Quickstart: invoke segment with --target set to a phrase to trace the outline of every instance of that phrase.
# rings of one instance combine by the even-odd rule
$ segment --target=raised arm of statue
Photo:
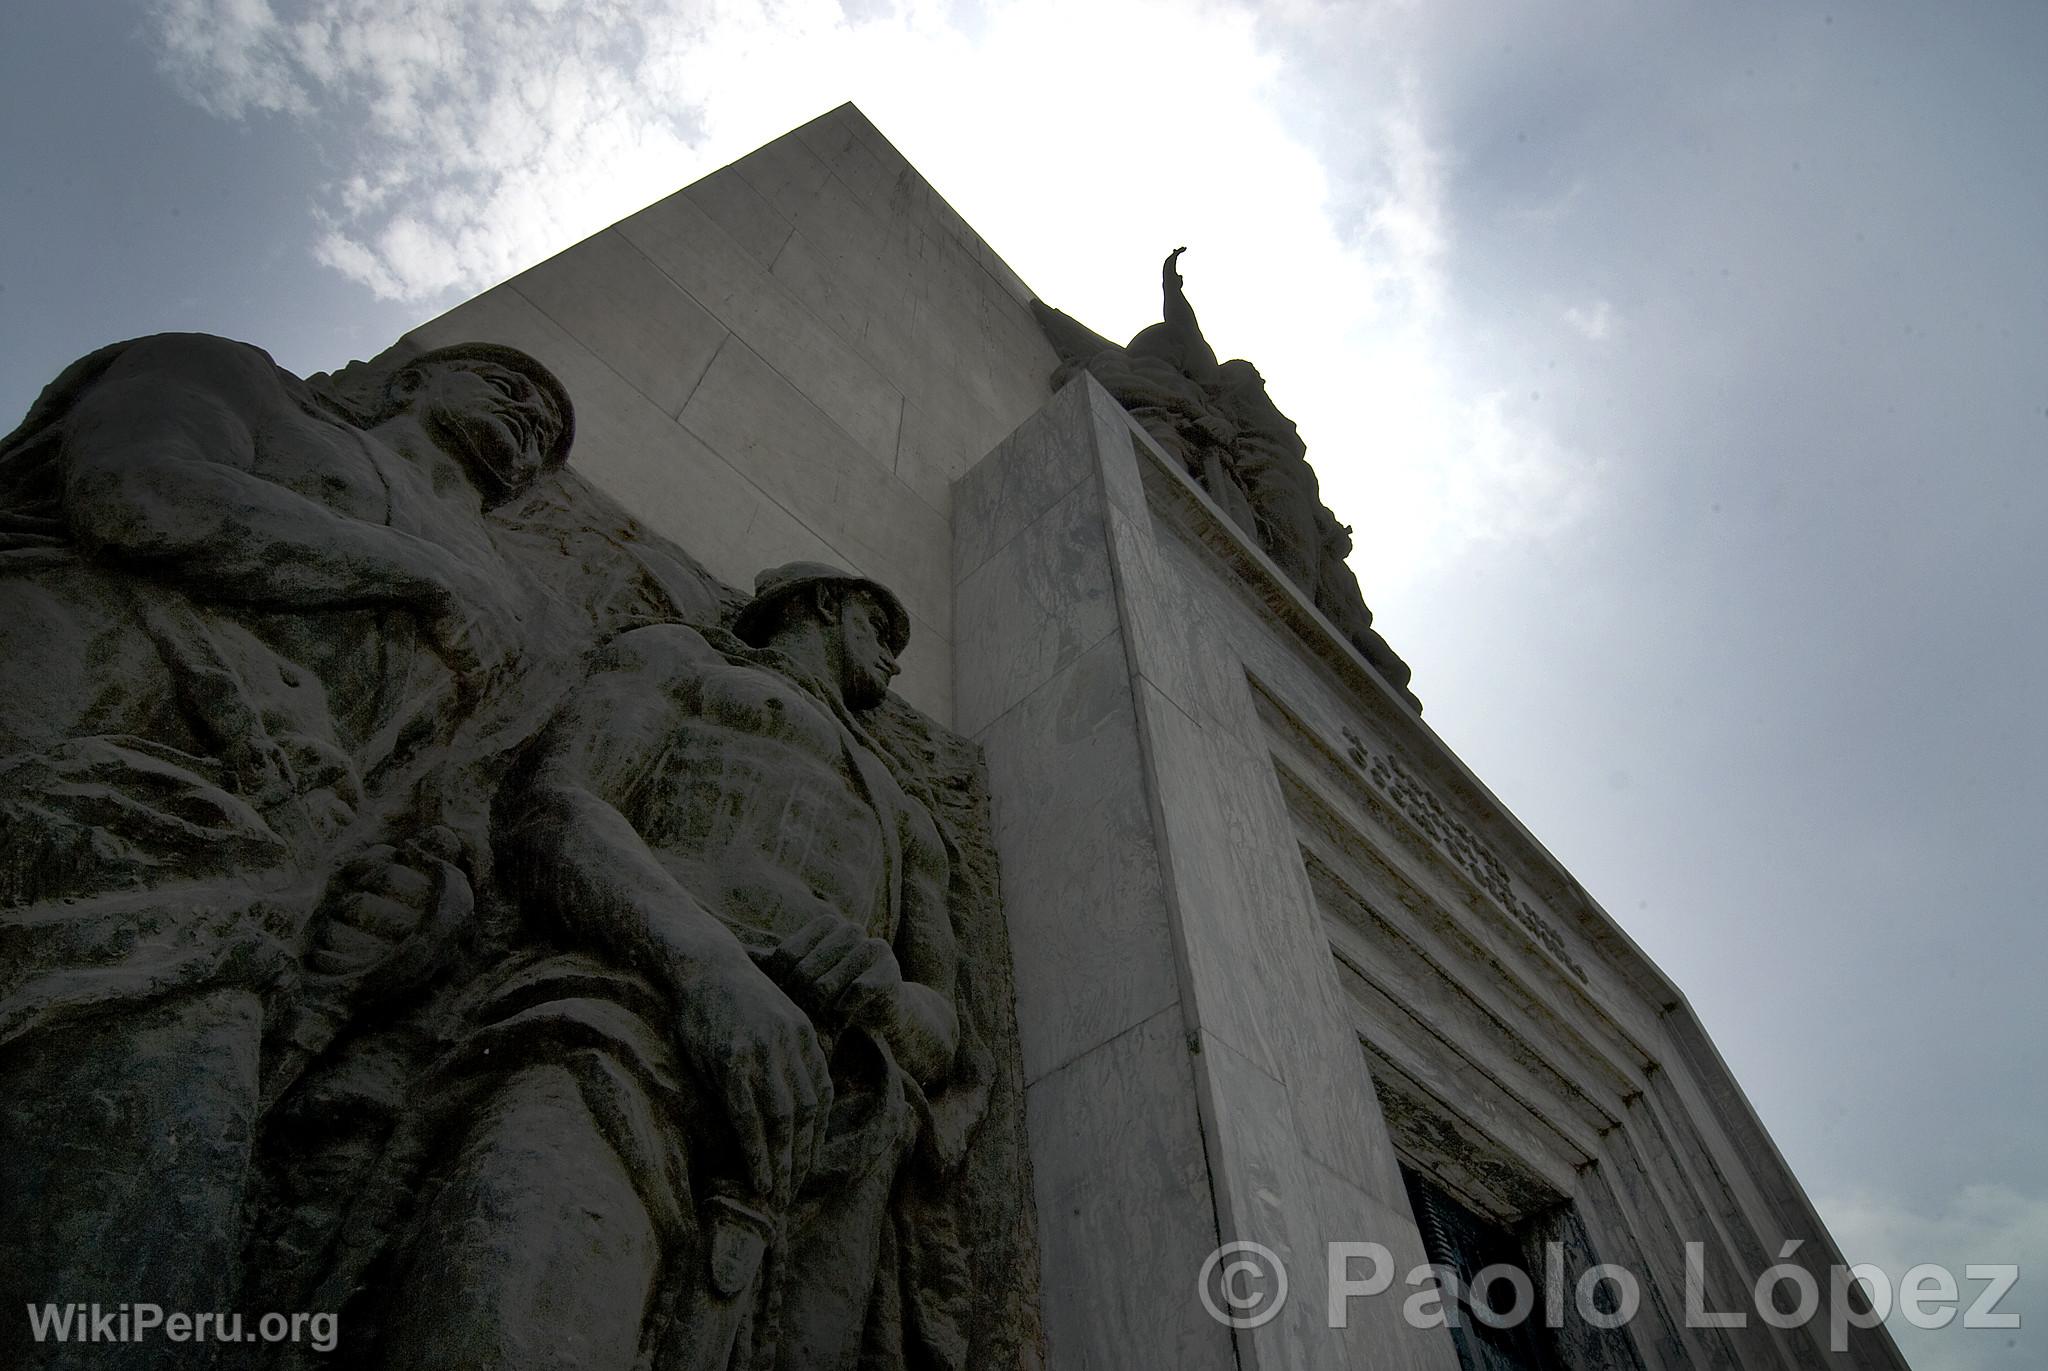
[[[1183,292],[1184,279],[1177,270],[1177,259],[1186,252],[1185,245],[1174,249],[1167,255],[1162,265],[1162,292],[1165,304],[1164,318],[1170,323],[1175,322],[1177,310],[1190,325],[1195,318]]]
[[[1127,349],[1135,356],[1162,356],[1197,382],[1207,383],[1213,379],[1217,366],[1217,356],[1204,337],[1193,309],[1183,290],[1183,279],[1177,269],[1177,259],[1187,250],[1180,246],[1167,255],[1162,265],[1163,324],[1140,331]]]
[[[267,607],[302,608],[397,602],[439,612],[452,608],[463,569],[447,551],[401,531],[339,511],[257,470],[259,454],[266,465],[299,467],[299,487],[316,489],[329,476],[339,485],[346,473],[320,469],[335,462],[335,452],[293,445],[281,435],[316,423],[287,389],[290,379],[254,347],[204,335],[162,335],[137,341],[80,394],[64,419],[63,506],[70,533],[88,553],[175,577],[214,598]]]
[[[751,1180],[760,1194],[786,1200],[808,1172],[828,1121],[832,1089],[826,1062],[809,1019],[753,962],[734,935],[668,872],[620,809],[662,751],[700,671],[720,660],[694,631],[677,625],[655,625],[624,634],[604,651],[590,677],[544,733],[532,775],[513,799],[499,842],[530,906],[580,942],[592,945],[646,976],[674,999],[674,1038],[688,1061],[717,1091],[749,1162]]]
[[[1197,347],[1207,348],[1194,311],[1184,292],[1184,279],[1177,270],[1177,260],[1186,250],[1185,246],[1174,249],[1163,261],[1162,270],[1163,319],[1174,339],[1185,347],[1191,343]]]

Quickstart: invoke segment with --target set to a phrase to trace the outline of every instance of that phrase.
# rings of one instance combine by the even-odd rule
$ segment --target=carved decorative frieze
[[[1438,849],[1468,875],[1539,944],[1584,983],[1588,975],[1571,954],[1563,935],[1515,891],[1507,868],[1468,826],[1451,814],[1431,790],[1390,755],[1372,751],[1352,728],[1343,728],[1347,758],[1400,813],[1431,839]]]

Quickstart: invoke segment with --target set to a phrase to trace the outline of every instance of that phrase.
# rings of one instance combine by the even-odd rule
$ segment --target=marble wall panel
[[[1002,428],[996,417],[956,392],[941,409],[934,410],[905,399],[893,472],[899,480],[944,516],[951,517],[953,484],[962,472],[979,460],[1002,436]]]
[[[952,644],[941,628],[918,615],[912,614],[910,643],[898,659],[900,673],[892,683],[891,691],[938,720],[950,721],[954,714]],[[824,560],[840,565],[850,565],[850,560],[834,553]]]
[[[1248,736],[1255,723],[1241,663],[1214,631],[1214,618],[1197,601],[1191,588],[1166,562],[1148,513],[1128,514],[1120,510],[1111,512],[1110,529],[1118,570],[1118,588],[1129,623],[1135,669],[1193,719],[1228,736]]]
[[[1236,1332],[1244,1365],[1300,1371],[1344,1364],[1340,1332],[1329,1326],[1326,1305],[1326,1233],[1357,1233],[1366,1224],[1363,1212],[1350,1212],[1346,1191],[1324,1185],[1297,1143],[1287,1087],[1214,1035],[1203,1032],[1200,1077],[1205,1128],[1225,1240],[1254,1240],[1270,1250],[1288,1275],[1288,1298],[1274,1319]]]
[[[619,223],[617,229],[880,463],[893,463],[902,394],[833,330],[685,195],[674,196]]]
[[[634,386],[667,415],[679,413],[729,334],[729,330],[618,232],[607,230],[512,279],[507,286],[525,297]]]
[[[1005,906],[1018,999],[1032,1010],[1018,1022],[1027,1083],[1035,1080],[1177,1003],[1178,980],[1123,648],[1117,637],[1107,634],[1089,651],[980,731],[992,793],[1007,797],[994,810],[997,849],[1009,871],[1021,874],[1005,883]]]
[[[968,470],[953,486],[954,569],[957,578],[973,572],[1044,512],[1084,481],[1095,479],[1096,456],[1092,430],[1085,424],[1091,402],[1087,387],[1071,385],[999,443],[989,456]]]
[[[821,229],[832,237],[820,239],[821,228],[800,221],[777,257],[772,275],[900,392],[922,397],[933,388],[962,384],[945,366],[933,367],[916,346],[917,283],[912,260],[902,244],[888,241],[877,232],[872,241],[862,242],[850,232],[864,217],[850,208],[832,216]]]
[[[796,559],[831,559],[835,551],[732,465],[681,426],[517,292],[502,289],[481,295],[408,334],[407,341],[424,349],[477,338],[506,342],[529,352],[557,372],[578,406],[578,436],[570,464],[656,531],[676,540],[715,574],[733,584],[747,587],[760,567]],[[944,690],[926,695],[934,704],[950,701],[950,682]]]
[[[837,561],[889,583],[908,602],[916,628],[897,692],[951,721],[950,483],[1047,398],[1053,356],[1030,322],[1028,292],[860,112],[844,105],[419,329],[416,339],[497,338],[561,363],[582,419],[575,465],[652,526],[677,538],[723,577],[744,587],[762,567],[798,556]],[[642,411],[686,421],[666,428]]]
[[[769,269],[795,227],[793,221],[766,198],[735,164],[711,173],[686,188],[684,193],[704,214],[763,268]]]
[[[888,471],[888,460],[873,461],[795,387],[738,338],[724,347],[680,417],[683,425],[739,468],[860,570],[890,586],[918,618],[941,625],[949,620],[949,536],[943,518],[904,488]]]
[[[1143,1366],[1180,1371],[1240,1371],[1228,1331],[1208,1317],[1194,1294],[1194,1276],[1217,1241],[1213,1199],[1185,1034],[1177,1010],[1168,1009],[1036,1082],[1026,1092],[1041,1249],[1043,1316],[1052,1371],[1129,1371]]]
[[[1000,414],[1027,412],[1042,400],[1047,379],[1056,367],[1059,359],[1026,306],[990,274],[983,272],[980,279],[983,325],[990,383]]]
[[[1105,920],[1115,925],[1123,966],[1079,1015],[1052,973],[1019,971],[1019,1022],[1056,1025],[1031,1051],[1062,1052],[1176,990],[1175,1012],[1190,1031],[1192,1081],[1221,1239],[1255,1241],[1284,1252],[1308,1282],[1304,1304],[1236,1338],[1239,1367],[1306,1368],[1347,1364],[1349,1344],[1320,1318],[1324,1234],[1345,1237],[1368,1220],[1353,1200],[1390,1189],[1392,1154],[1334,984],[1327,945],[1243,675],[1196,673],[1232,659],[1228,643],[1204,636],[1201,606],[1166,584],[1126,419],[1090,378],[1076,380],[954,487],[958,715],[965,721],[983,719],[999,828],[1019,836],[1003,850],[1006,879],[1072,890],[1074,899],[1034,905],[1026,931],[1012,927],[1020,967],[1071,960]],[[1117,841],[1064,846],[1050,839],[1086,816],[1055,821],[1041,811],[1061,801],[1026,786],[1028,758],[1063,746],[1053,733],[1057,694],[1082,675],[1082,660],[1128,692],[1138,737],[1091,744],[1103,759],[1134,770],[1145,791],[1143,823],[1120,791]],[[1157,879],[1165,932],[1108,905],[1138,881],[1148,900]],[[1204,683],[1215,691],[1205,718],[1191,716],[1147,671],[1187,699]],[[1041,1232],[1086,1228],[1079,1215],[1041,1208]],[[1112,1255],[1128,1271],[1147,1270],[1159,1255],[1139,1246]],[[1199,1261],[1179,1273],[1190,1305]],[[1112,1175],[1130,1162],[1110,1151],[1099,1162]],[[1099,1103],[1105,1114],[1138,1107],[1137,1099]],[[1350,1190],[1330,1189],[1326,1178],[1350,1173]],[[1113,790],[1115,772],[1103,770],[1095,783]],[[1397,1304],[1366,1316],[1398,1319]],[[1397,1186],[1381,1202],[1406,1206]]]
[[[732,168],[785,219],[792,223],[829,176],[828,167],[793,131],[765,145],[732,164]]]
[[[892,210],[899,184],[908,176],[907,163],[892,167],[878,154],[868,138],[856,135],[854,124],[867,120],[849,105],[843,105],[798,129],[797,134],[811,151],[873,210],[885,215]]]
[[[959,583],[955,590],[956,713],[961,729],[972,736],[1118,628],[1099,489],[1084,481],[1025,527]]]
[[[1359,1190],[1346,1177],[1321,1169],[1321,1182],[1330,1192],[1348,1195],[1342,1212],[1358,1216],[1358,1228],[1344,1233],[1328,1230],[1321,1281],[1326,1313],[1344,1320],[1339,1336],[1343,1356],[1329,1365],[1389,1371],[1459,1371],[1454,1346],[1441,1330],[1411,1328],[1401,1314],[1401,1306],[1418,1288],[1407,1283],[1407,1276],[1429,1259],[1405,1196],[1396,1207]],[[1391,1258],[1394,1284],[1381,1294],[1329,1301],[1328,1242],[1370,1242],[1386,1247]],[[1371,1274],[1368,1262],[1360,1259],[1346,1266],[1346,1274],[1362,1280]]]

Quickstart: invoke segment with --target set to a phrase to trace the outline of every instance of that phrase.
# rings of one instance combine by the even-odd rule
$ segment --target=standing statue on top
[[[1052,379],[1056,388],[1078,370],[1090,371],[1165,451],[1178,458],[1229,518],[1243,528],[1359,652],[1414,708],[1420,705],[1406,688],[1411,671],[1371,626],[1372,615],[1345,560],[1352,549],[1351,531],[1324,505],[1297,426],[1273,404],[1258,369],[1240,358],[1221,362],[1202,333],[1176,265],[1185,248],[1175,248],[1162,265],[1163,318],[1119,348],[1059,311],[1034,300],[1033,311],[1062,360]]]

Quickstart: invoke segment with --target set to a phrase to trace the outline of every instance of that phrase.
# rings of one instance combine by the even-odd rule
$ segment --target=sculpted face
[[[409,405],[437,444],[465,465],[489,503],[495,504],[523,492],[542,472],[564,425],[552,398],[516,369],[485,360],[447,360],[409,370]]]
[[[838,615],[841,640],[842,671],[841,690],[848,707],[865,710],[879,705],[886,697],[889,684],[900,668],[888,645],[890,617],[882,603],[869,593],[854,590],[842,595]]]

